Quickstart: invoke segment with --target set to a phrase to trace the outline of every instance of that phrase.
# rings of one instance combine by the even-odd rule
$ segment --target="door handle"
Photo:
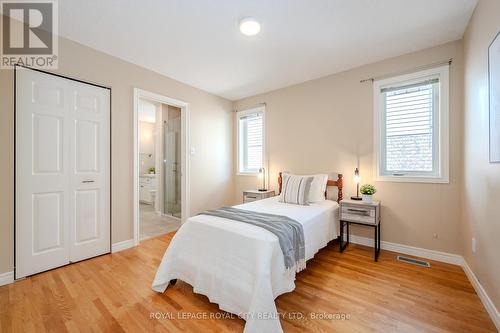
[[[81,182],[85,184],[86,183],[94,183],[94,180],[84,180]]]

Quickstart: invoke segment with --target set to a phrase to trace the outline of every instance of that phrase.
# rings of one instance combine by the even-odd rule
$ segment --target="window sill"
[[[258,170],[257,172],[237,172],[236,175],[239,176],[254,176],[259,175],[259,174]]]
[[[449,178],[447,177],[428,177],[408,176],[378,176],[373,180],[381,182],[395,182],[418,183],[428,183],[445,184],[449,184]]]

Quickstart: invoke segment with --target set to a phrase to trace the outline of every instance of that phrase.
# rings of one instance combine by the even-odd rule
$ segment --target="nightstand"
[[[256,190],[248,190],[243,192],[243,202],[245,203],[264,199],[275,196],[275,191],[273,190],[262,191]]]
[[[349,243],[349,225],[354,224],[372,227],[374,228],[374,261],[377,261],[380,250],[380,231],[381,227],[380,220],[380,202],[376,201],[372,203],[365,203],[361,201],[349,200],[342,200],[340,203],[340,252],[343,252]],[[347,239],[345,245],[343,240],[344,236],[344,226],[346,226]]]

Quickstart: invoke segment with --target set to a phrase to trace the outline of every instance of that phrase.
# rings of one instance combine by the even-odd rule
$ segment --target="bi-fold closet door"
[[[16,68],[15,152],[16,156],[15,195],[15,275],[16,279],[74,262],[110,252],[110,90],[105,88],[25,68]]]

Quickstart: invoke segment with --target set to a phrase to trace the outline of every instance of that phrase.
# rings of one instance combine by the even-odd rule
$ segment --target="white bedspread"
[[[193,286],[194,292],[205,295],[223,310],[240,316],[247,321],[243,332],[282,332],[278,314],[274,301],[276,297],[294,289],[295,272],[291,275],[286,273],[283,256],[276,236],[265,229],[241,222],[205,215],[190,217],[180,228],[172,240],[161,262],[152,286],[155,291],[164,292],[171,279],[179,279]],[[303,224],[307,260],[312,258],[316,252],[339,235],[338,212],[338,203],[328,200],[308,206],[301,206],[277,202],[279,197],[275,197],[236,206],[242,209],[287,216]]]

